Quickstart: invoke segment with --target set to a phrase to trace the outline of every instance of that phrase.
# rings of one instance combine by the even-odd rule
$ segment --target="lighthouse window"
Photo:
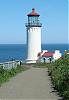
[[[32,23],[32,17],[29,17],[28,19],[28,23]]]
[[[35,23],[37,23],[38,19],[37,15],[35,18]]]
[[[28,19],[28,23],[32,25],[37,25],[39,22],[39,17],[37,16],[29,16]]]

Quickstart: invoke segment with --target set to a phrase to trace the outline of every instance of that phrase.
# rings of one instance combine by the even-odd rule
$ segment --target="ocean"
[[[27,45],[25,44],[0,44],[0,63],[1,63],[12,60],[12,59],[15,60],[25,60],[27,56]],[[59,49],[62,54],[63,54],[65,50],[68,50],[69,49],[69,45],[67,44],[42,44],[42,50],[44,50],[53,51],[53,52],[58,49],[58,51]]]

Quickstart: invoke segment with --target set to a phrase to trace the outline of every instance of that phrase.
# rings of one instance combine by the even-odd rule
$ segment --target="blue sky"
[[[31,13],[31,9],[34,7],[39,14],[41,15],[40,17],[40,21],[42,24],[42,43],[68,43],[68,22],[69,24],[68,17],[68,8],[69,10],[68,5],[68,0],[0,0],[0,44],[22,44],[26,43],[26,29],[25,24],[27,21],[27,16],[26,16],[30,11]]]

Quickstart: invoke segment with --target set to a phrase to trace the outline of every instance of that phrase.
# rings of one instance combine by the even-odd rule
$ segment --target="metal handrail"
[[[25,24],[27,28],[27,26],[40,26],[41,28],[42,24],[40,23],[27,23]]]

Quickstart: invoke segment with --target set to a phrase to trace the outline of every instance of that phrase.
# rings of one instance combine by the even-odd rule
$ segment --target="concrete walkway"
[[[9,99],[14,100],[12,99],[16,100],[14,99],[19,100],[61,100],[59,96],[54,92],[53,93],[53,88],[52,88],[50,79],[48,75],[47,69],[45,68],[32,68],[28,70],[19,74],[11,79],[9,82],[7,82],[0,87],[0,100],[5,100],[3,99],[8,100],[6,99],[11,100]]]

